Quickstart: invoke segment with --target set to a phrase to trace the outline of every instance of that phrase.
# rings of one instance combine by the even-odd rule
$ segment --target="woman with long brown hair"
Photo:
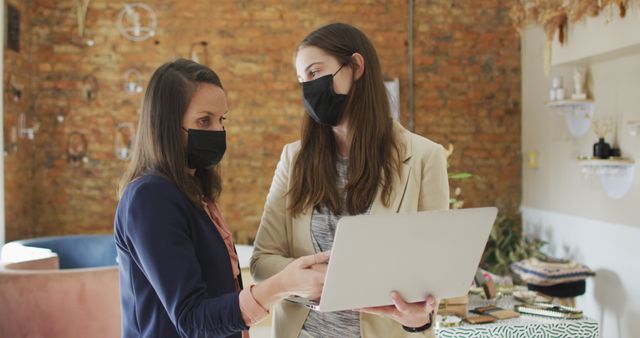
[[[229,231],[218,207],[222,184],[217,168],[226,148],[226,131],[223,123],[229,110],[226,95],[219,78],[211,69],[191,61],[180,59],[163,65],[154,72],[146,91],[131,163],[122,178],[120,186],[120,199],[115,218],[115,236],[119,263],[123,337],[246,337],[248,328],[266,316],[272,303],[290,295],[318,298],[324,279],[324,273],[313,269],[311,265],[328,260],[328,254],[320,253],[299,258],[259,284],[243,288],[237,254]]]
[[[448,208],[449,192],[444,147],[410,132],[392,120],[388,98],[383,81],[381,67],[374,47],[365,35],[353,26],[337,23],[322,27],[309,34],[297,48],[295,65],[307,116],[303,123],[301,140],[285,146],[268,195],[256,240],[254,254],[251,261],[251,271],[256,280],[264,280],[278,273],[295,258],[331,249],[338,219],[345,215],[407,212]],[[423,302],[407,304],[397,293],[391,293],[394,306],[327,313],[315,312],[293,302],[278,302],[274,314],[275,335],[279,338],[314,337],[388,337],[415,336],[415,331],[432,336],[431,323],[434,318],[435,300],[430,296]],[[324,263],[313,268],[326,268]]]

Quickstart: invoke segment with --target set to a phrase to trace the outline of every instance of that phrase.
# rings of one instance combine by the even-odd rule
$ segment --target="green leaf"
[[[448,176],[450,179],[459,180],[467,179],[473,176],[471,174],[467,172],[461,172],[459,173],[449,173]]]

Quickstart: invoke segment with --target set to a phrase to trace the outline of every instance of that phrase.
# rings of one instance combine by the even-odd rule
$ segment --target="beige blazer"
[[[311,208],[294,218],[288,210],[291,200],[286,194],[291,185],[292,164],[300,148],[300,141],[285,146],[278,164],[267,199],[255,243],[254,253],[251,259],[250,268],[254,279],[259,282],[279,272],[289,263],[298,257],[315,253],[311,233]],[[411,133],[395,122],[394,131],[403,146],[401,153],[403,161],[399,176],[395,176],[389,207],[384,206],[380,197],[380,190],[372,205],[371,214],[382,213],[396,213],[429,210],[438,210],[447,209],[449,204],[449,190],[445,152],[442,146],[427,139]],[[309,311],[306,307],[286,301],[280,301],[273,310],[273,336],[279,338],[297,338],[307,317]],[[420,334],[404,332],[400,324],[391,319],[369,314],[361,313],[360,318],[361,334],[363,338],[378,337],[434,337],[433,328]]]

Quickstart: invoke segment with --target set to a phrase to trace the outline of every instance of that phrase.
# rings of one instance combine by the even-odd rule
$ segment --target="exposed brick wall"
[[[508,14],[511,2],[498,0],[468,1],[429,0],[417,2],[415,9],[415,72],[416,132],[444,145],[453,143],[450,172],[465,171],[475,174],[473,178],[465,181],[451,181],[451,188],[461,187],[465,207],[495,205],[504,213],[515,214],[519,208],[521,197],[520,123],[521,119],[520,78],[520,40],[512,28]]]
[[[31,86],[33,81],[29,42],[31,27],[28,12],[31,5],[29,1],[12,0],[4,2],[17,8],[20,14],[20,52],[15,52],[4,47],[4,72],[3,76],[4,84],[4,126],[3,130],[5,150],[4,166],[5,186],[5,208],[6,240],[35,236],[33,216],[35,210],[32,202],[32,189],[33,149],[32,142],[18,135],[16,142],[12,143],[13,128],[17,134],[19,116],[21,112],[28,112],[33,93]],[[17,87],[21,91],[20,100],[15,100],[10,90],[11,85]]]
[[[229,97],[231,111],[228,122],[228,150],[222,163],[224,190],[221,203],[225,217],[241,243],[254,236],[273,172],[283,145],[298,138],[302,107],[292,59],[295,46],[310,30],[328,22],[345,21],[360,27],[373,41],[381,58],[385,76],[401,78],[402,111],[406,111],[407,47],[407,6],[406,1],[229,1],[147,1],[157,12],[159,25],[156,37],[143,42],[131,42],[120,35],[114,21],[123,3],[96,0],[90,2],[85,33],[97,42],[93,47],[78,47],[69,41],[77,34],[74,1],[37,1],[31,3],[31,27],[28,31],[35,67],[31,71],[34,93],[51,93],[55,104],[66,106],[64,122],[60,123],[42,109],[30,113],[43,124],[32,146],[36,149],[31,162],[17,159],[28,154],[21,151],[6,158],[6,170],[23,175],[33,184],[33,195],[24,194],[15,205],[28,205],[32,219],[19,221],[17,207],[7,208],[7,240],[24,236],[28,227],[30,236],[111,231],[116,200],[115,188],[126,162],[116,159],[113,148],[116,123],[138,121],[136,112],[143,94],[130,96],[123,91],[123,72],[132,67],[138,68],[146,81],[158,65],[177,56],[187,57],[191,43],[208,41],[208,64],[220,75]],[[496,203],[512,209],[519,204],[520,190],[519,157],[519,41],[510,29],[505,3],[463,1],[451,13],[446,12],[450,1],[418,1],[415,8],[416,106],[416,131],[438,142],[456,144],[452,169],[473,171],[479,178],[465,183],[464,194],[469,204],[483,205]],[[88,163],[70,164],[66,155],[68,137],[74,132],[84,133],[88,141]],[[80,81],[90,72],[99,80],[99,91],[96,100],[88,103],[82,98]],[[7,176],[7,200],[13,195],[18,177],[10,172]],[[8,102],[5,106],[5,124],[10,125],[16,110]],[[62,92],[67,94],[70,104],[64,104]]]

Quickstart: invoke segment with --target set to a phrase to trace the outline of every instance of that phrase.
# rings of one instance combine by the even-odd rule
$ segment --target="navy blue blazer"
[[[206,213],[192,204],[184,193],[168,180],[156,175],[146,174],[128,185],[118,204],[115,219],[115,239],[118,251],[122,317],[122,334],[124,338],[145,337],[241,337],[241,331],[249,329],[243,321],[239,305],[239,294],[235,288],[229,256],[222,238]]]

